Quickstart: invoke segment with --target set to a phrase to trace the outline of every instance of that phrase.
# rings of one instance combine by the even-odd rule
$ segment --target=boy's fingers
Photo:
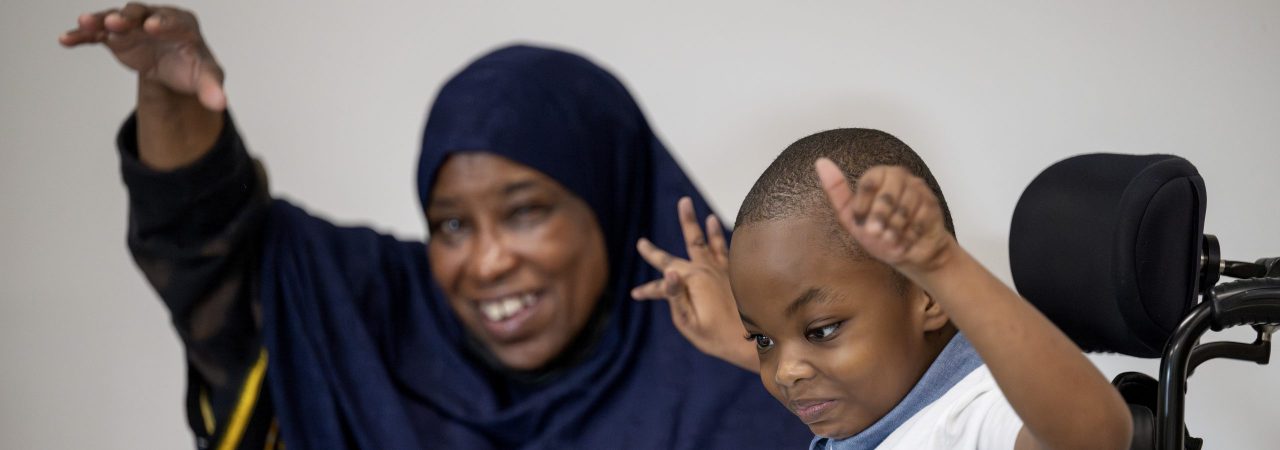
[[[678,258],[659,248],[645,238],[641,238],[637,243],[637,249],[643,259],[652,266],[660,271],[665,271],[675,263],[683,260],[682,258]]]
[[[895,208],[890,215],[886,225],[888,230],[893,231],[900,237],[905,237],[905,230],[914,214],[919,204],[919,193],[914,189],[909,187],[903,190]]]
[[[715,258],[717,263],[723,265],[727,264],[728,252],[727,244],[722,225],[713,213],[706,218],[706,226],[710,251]]]
[[[894,210],[898,208],[905,182],[902,177],[888,170],[883,170],[879,180],[880,187],[872,192],[867,192],[860,188],[858,194],[858,198],[871,203],[866,212],[863,225],[872,235],[877,234],[888,228],[889,220]]]
[[[683,280],[680,274],[674,270],[667,270],[663,275],[664,287],[666,291],[668,302],[673,311],[673,314],[677,314],[681,319],[685,326],[695,326],[698,320],[696,312],[696,307],[693,305]]]
[[[834,162],[826,158],[819,158],[815,163],[815,168],[821,184],[831,205],[842,223],[847,219],[854,219],[851,208],[854,197],[854,193],[843,173]]]
[[[887,174],[886,167],[881,166],[868,169],[857,181],[852,201],[852,213],[855,220],[859,225],[863,225],[868,217],[871,209],[874,206],[877,195],[882,188]]]
[[[631,294],[632,298],[636,300],[653,300],[666,298],[664,294],[665,290],[663,286],[664,280],[658,279],[643,284],[632,289]]]
[[[678,200],[677,207],[678,215],[688,254],[692,260],[698,261],[709,255],[707,241],[699,224],[694,209],[692,200],[688,197],[683,197]]]
[[[682,302],[686,300],[684,295],[685,291],[685,285],[678,272],[674,270],[666,270],[663,275],[665,293],[668,298],[675,302]]]

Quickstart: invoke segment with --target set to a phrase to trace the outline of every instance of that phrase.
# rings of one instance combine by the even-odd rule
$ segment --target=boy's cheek
[[[775,366],[766,362],[763,358],[761,358],[759,375],[762,383],[766,390],[778,401],[786,407],[787,400],[782,395],[778,386],[774,381]]]

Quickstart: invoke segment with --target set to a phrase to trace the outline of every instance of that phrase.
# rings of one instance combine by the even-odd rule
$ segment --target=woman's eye
[[[842,324],[842,322],[837,322],[828,325],[812,329],[807,334],[810,339],[816,341],[824,341],[830,338]]]
[[[435,223],[431,230],[432,234],[438,234],[442,236],[446,236],[455,235],[463,231],[465,224],[461,219],[453,218],[441,220]]]
[[[539,205],[524,205],[513,208],[508,215],[510,221],[518,225],[528,225],[535,224],[545,217],[549,208]]]
[[[771,338],[760,334],[751,334],[747,336],[747,339],[753,341],[756,345],[758,351],[766,350],[772,347],[773,345]]]

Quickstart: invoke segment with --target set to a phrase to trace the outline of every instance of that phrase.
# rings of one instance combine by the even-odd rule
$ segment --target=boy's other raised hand
[[[854,187],[850,187],[842,170],[828,158],[819,158],[815,164],[815,169],[839,222],[852,235],[863,250],[911,278],[922,276],[944,265],[957,244],[946,228],[938,200],[925,182],[902,167],[892,166],[875,166],[865,171]]]
[[[758,372],[758,358],[753,344],[744,339],[746,332],[741,322],[728,279],[728,248],[721,224],[714,215],[707,216],[705,236],[696,216],[692,202],[687,196],[678,201],[677,210],[689,259],[680,258],[664,251],[643,237],[637,243],[637,249],[646,262],[662,273],[662,277],[636,287],[630,292],[635,300],[668,300],[674,325],[698,350],[754,372]]]
[[[222,111],[227,105],[222,85],[224,74],[202,37],[196,17],[191,12],[176,8],[130,3],[123,7],[83,14],[77,20],[77,27],[62,34],[58,40],[63,46],[70,47],[93,44],[104,44],[122,64],[138,73],[141,83],[156,85],[177,94],[196,96],[204,107],[213,111]]]

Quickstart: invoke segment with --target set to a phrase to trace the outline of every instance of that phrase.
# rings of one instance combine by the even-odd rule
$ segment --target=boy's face
[[[936,355],[925,342],[925,332],[943,326],[924,312],[929,301],[919,288],[909,284],[905,289],[887,266],[871,260],[855,261],[832,233],[832,228],[815,219],[791,219],[751,224],[735,232],[730,259],[730,280],[744,324],[758,349],[761,379],[769,392],[807,424],[816,435],[837,439],[849,437],[867,428],[893,408],[913,386]]]

